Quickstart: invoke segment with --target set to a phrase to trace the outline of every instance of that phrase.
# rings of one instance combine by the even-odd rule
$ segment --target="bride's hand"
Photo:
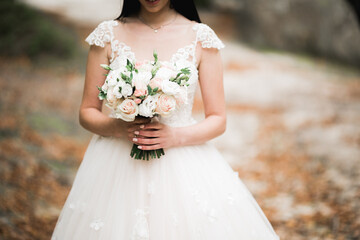
[[[132,129],[139,129],[140,126],[146,124],[150,123],[151,119],[147,118],[137,118],[133,121],[131,122],[127,122],[120,119],[115,119],[114,117],[113,122],[114,120],[112,127],[113,131],[113,135],[116,137],[120,137],[127,136],[130,131],[135,131]]]
[[[154,150],[162,148],[167,148],[177,146],[179,143],[179,137],[176,129],[166,125],[158,122],[153,122],[155,123],[150,123],[141,125],[133,128],[129,128],[128,137],[130,141],[139,146],[140,149],[145,150]]]

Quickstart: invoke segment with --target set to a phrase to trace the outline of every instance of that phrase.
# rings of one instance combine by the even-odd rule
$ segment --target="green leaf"
[[[99,91],[98,97],[101,101],[102,100],[106,98],[107,94],[105,91],[103,91],[101,87],[97,86],[97,88],[100,92]]]
[[[182,74],[181,71],[180,74],[179,72],[175,78],[176,79]]]
[[[110,68],[111,67],[105,64],[100,64],[101,67],[106,70],[113,70]]]
[[[159,88],[157,87],[153,89],[153,92],[157,92]]]
[[[158,55],[156,51],[157,50],[154,50],[153,54],[155,62],[154,61],[154,65],[156,65],[158,61]]]
[[[123,73],[121,73],[121,78],[126,81],[128,78],[128,76],[127,76]]]
[[[148,94],[151,95],[152,95],[152,89],[149,84],[148,86],[147,84]]]
[[[154,78],[158,70],[160,69],[160,65],[159,64],[155,64],[157,65],[154,65],[153,69],[151,71],[152,76],[151,79]]]
[[[126,83],[130,84],[131,86],[132,84],[132,79],[123,73],[121,73],[121,77],[125,82]]]
[[[118,90],[121,94],[122,89],[121,85],[120,87],[119,85],[119,90]]]
[[[190,74],[190,71],[188,67],[186,68],[184,68],[180,70],[182,73],[187,75]]]
[[[131,72],[132,70],[133,72],[134,66],[128,58],[127,61],[126,69]]]
[[[98,98],[101,100],[105,99],[107,95],[105,92],[101,92],[98,94]]]

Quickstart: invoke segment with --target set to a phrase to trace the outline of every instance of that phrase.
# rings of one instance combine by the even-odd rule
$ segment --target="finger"
[[[140,126],[145,124],[130,124],[132,125],[128,125],[127,128],[128,132],[140,131],[139,130],[141,129]]]
[[[127,128],[127,132],[130,133],[134,133],[135,131],[139,131],[140,130],[139,126],[130,126]]]
[[[155,150],[163,148],[161,144],[155,144],[153,145],[139,145],[138,148],[142,150]]]
[[[134,131],[134,134],[136,134],[143,137],[159,137],[161,136],[161,132],[158,130],[141,130],[139,131]]]
[[[161,123],[156,122],[154,123],[149,123],[139,127],[142,129],[159,129],[163,128],[163,124]]]
[[[127,137],[132,143],[134,140],[134,138],[139,138],[139,136],[133,132],[129,132],[127,136]]]
[[[149,145],[158,144],[160,143],[160,139],[158,138],[141,138],[143,137],[139,138],[140,137],[133,139],[134,143],[138,144],[139,145]]]

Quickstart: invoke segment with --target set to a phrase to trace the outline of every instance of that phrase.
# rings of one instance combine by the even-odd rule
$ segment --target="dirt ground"
[[[228,118],[227,131],[221,136],[211,141],[222,153],[231,166],[239,172],[239,176],[249,188],[282,239],[300,240],[317,239],[360,239],[360,233],[360,86],[360,72],[348,67],[309,57],[280,52],[261,51],[252,49],[231,39],[229,32],[223,31],[218,26],[214,26],[220,37],[224,37],[226,47],[222,52],[224,63],[224,81]],[[83,62],[82,67],[69,67],[65,64],[33,63],[26,58],[0,59],[0,151],[0,239],[49,239],[91,135],[78,125],[78,112],[84,79],[85,56],[81,56],[78,60]],[[201,99],[198,94],[194,107],[194,114],[197,119],[202,119]],[[80,28],[79,32],[81,40],[89,33],[91,28]],[[84,43],[84,52],[87,47]]]

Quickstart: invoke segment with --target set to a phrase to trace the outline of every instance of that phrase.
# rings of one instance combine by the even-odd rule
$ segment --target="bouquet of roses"
[[[187,88],[190,75],[190,69],[186,67],[180,69],[174,63],[158,61],[158,57],[156,52],[153,53],[154,61],[131,62],[128,58],[125,66],[114,69],[107,65],[101,64],[104,69],[109,71],[103,85],[97,89],[100,91],[98,96],[100,100],[105,100],[105,105],[112,109],[112,117],[119,118],[128,122],[134,121],[137,116],[152,118],[159,115],[163,117],[167,117],[185,101],[187,96]],[[152,158],[158,158],[164,154],[163,149],[151,150],[140,150],[135,143],[131,151],[130,156],[136,159],[148,160]]]

